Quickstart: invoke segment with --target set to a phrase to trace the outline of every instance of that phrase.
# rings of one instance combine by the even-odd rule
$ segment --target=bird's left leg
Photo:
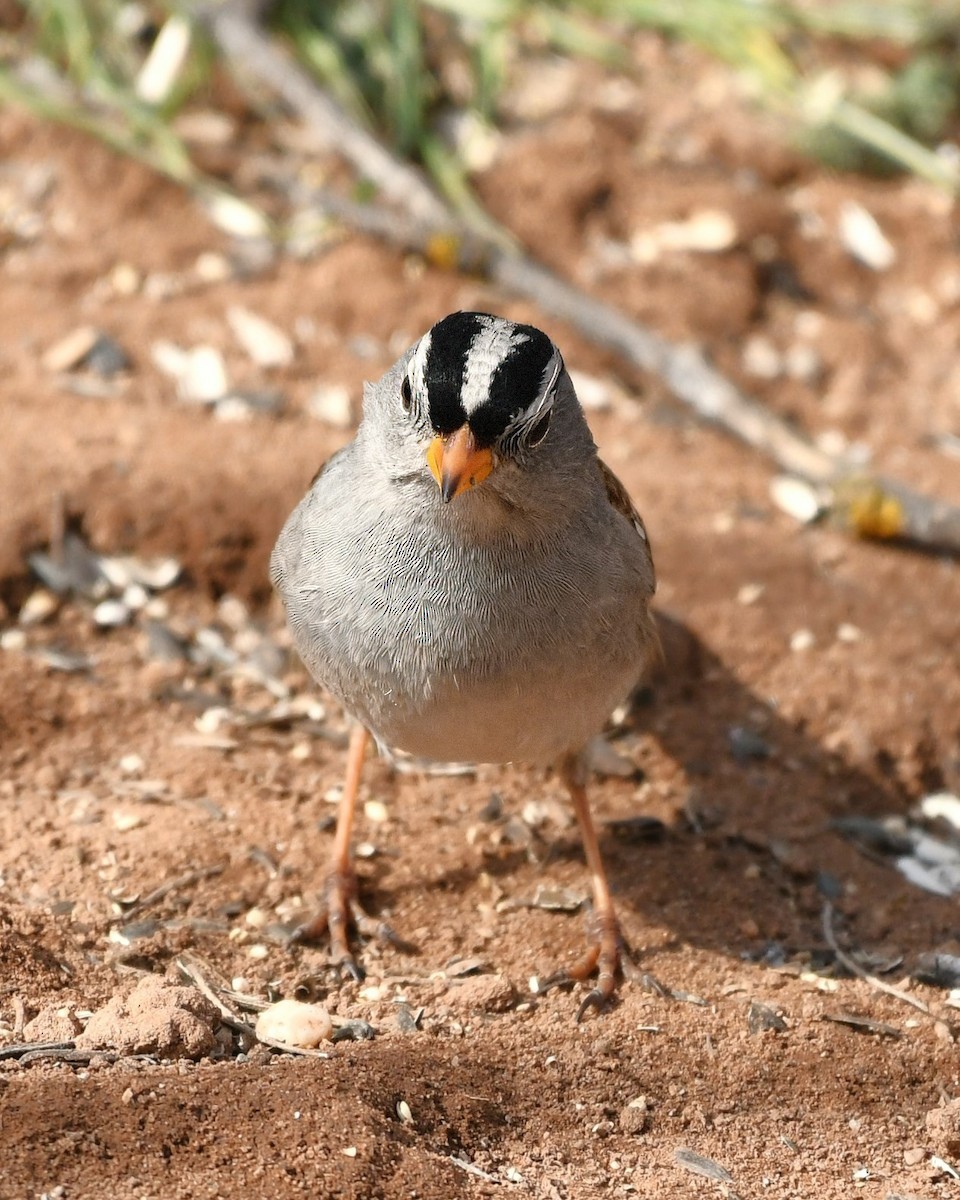
[[[559,769],[572,801],[579,825],[593,892],[592,926],[588,934],[588,950],[582,958],[547,981],[548,985],[586,980],[596,971],[597,983],[580,1004],[575,1018],[578,1023],[591,1008],[601,1010],[616,991],[618,974],[631,978],[636,977],[637,971],[629,956],[630,952],[622,936],[609,885],[586,792],[586,766],[582,754],[570,754],[561,761]]]

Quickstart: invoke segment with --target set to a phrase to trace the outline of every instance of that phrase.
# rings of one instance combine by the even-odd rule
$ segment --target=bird
[[[351,947],[352,926],[366,933],[369,920],[359,907],[350,839],[369,737],[383,748],[430,760],[554,767],[567,788],[578,822],[593,891],[587,952],[547,983],[594,983],[579,1005],[576,1018],[606,1007],[632,966],[615,908],[587,797],[587,746],[658,659],[659,644],[650,605],[656,584],[649,537],[628,493],[599,455],[559,348],[541,329],[488,313],[457,311],[434,323],[375,384],[365,384],[362,417],[354,440],[330,457],[284,525],[271,555],[271,582],[281,598],[294,645],[311,676],[338,699],[353,723],[323,905],[297,936],[329,938],[331,961],[359,980],[364,975]]]

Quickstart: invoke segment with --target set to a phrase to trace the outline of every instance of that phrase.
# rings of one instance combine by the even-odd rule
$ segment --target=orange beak
[[[494,467],[492,450],[479,447],[469,426],[465,424],[453,434],[446,437],[434,437],[427,451],[428,465],[441,491],[442,498],[445,503],[482,482],[490,475]]]

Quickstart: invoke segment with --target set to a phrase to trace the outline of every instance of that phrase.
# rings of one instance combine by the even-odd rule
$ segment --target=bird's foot
[[[581,1001],[574,1021],[579,1024],[589,1010],[602,1011],[616,993],[619,979],[639,980],[644,977],[633,960],[631,951],[623,937],[615,914],[593,914],[588,931],[588,949],[582,957],[569,967],[561,969],[544,982],[542,990],[586,981],[596,973],[596,984]]]
[[[322,903],[292,930],[289,936],[291,942],[315,941],[327,934],[330,947],[330,963],[341,973],[360,983],[365,977],[365,971],[351,949],[349,933],[352,927],[360,938],[388,944],[405,952],[414,952],[415,948],[397,935],[390,925],[373,917],[364,910],[357,899],[357,881],[353,872],[333,871],[327,876]]]

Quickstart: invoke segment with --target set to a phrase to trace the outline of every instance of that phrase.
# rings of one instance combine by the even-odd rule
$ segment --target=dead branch
[[[829,518],[856,536],[911,544],[924,550],[960,554],[960,506],[928,497],[895,481],[872,475],[817,448],[812,441],[714,369],[698,346],[673,344],[658,333],[562,279],[514,247],[508,235],[465,226],[413,168],[397,160],[367,132],[357,127],[311,78],[276,47],[252,15],[248,0],[196,5],[194,15],[207,26],[240,82],[251,76],[280,96],[313,132],[321,146],[341,154],[390,201],[396,203],[400,211],[353,203],[327,193],[313,198],[320,208],[346,225],[402,249],[420,252],[435,265],[476,273],[523,298],[533,300],[545,313],[567,322],[588,339],[617,353],[628,363],[660,378],[673,395],[702,419],[722,429],[759,452],[783,470],[825,488]]]
[[[867,971],[849,954],[840,947],[836,935],[833,922],[834,910],[832,904],[825,900],[822,912],[822,926],[825,938],[831,950],[841,965],[872,988],[901,1002],[911,1006],[928,1015],[931,1010],[923,1001],[896,987],[881,980]]]

